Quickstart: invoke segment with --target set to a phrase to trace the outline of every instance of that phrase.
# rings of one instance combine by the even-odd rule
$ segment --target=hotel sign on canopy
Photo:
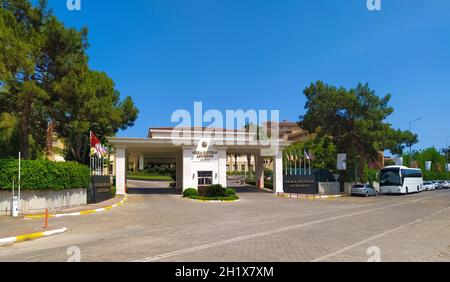
[[[193,151],[192,153],[194,162],[195,161],[208,161],[217,160],[218,158],[218,153],[217,151],[209,150],[207,151]]]

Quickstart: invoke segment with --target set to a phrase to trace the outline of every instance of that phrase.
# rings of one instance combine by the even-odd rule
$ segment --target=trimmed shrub
[[[89,167],[73,162],[58,163],[45,160],[22,160],[21,184],[21,188],[25,190],[60,190],[69,189],[88,188],[90,181],[90,174]],[[14,180],[17,185],[18,179],[18,160],[0,160],[0,189],[12,189],[12,180]]]
[[[225,190],[225,196],[232,196],[236,195],[236,193],[234,189],[230,188],[229,188]]]
[[[186,189],[183,193],[183,197],[191,198],[196,197],[198,196],[198,192],[197,190],[193,188],[188,188],[190,189]]]
[[[225,188],[218,184],[219,185],[211,185],[199,191],[199,195],[201,196],[210,198],[215,197],[224,197],[225,195]]]

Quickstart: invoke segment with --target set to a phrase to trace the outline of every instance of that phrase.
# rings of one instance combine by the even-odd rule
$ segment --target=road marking
[[[414,225],[423,221],[433,216],[435,216],[449,209],[445,208],[433,214],[422,219],[418,219],[409,223],[400,226],[369,238],[358,242],[326,255],[316,259],[310,262],[317,262],[325,260],[329,258],[345,252],[349,250],[359,246],[367,243],[371,241],[382,237],[400,230],[410,226]]]
[[[418,223],[422,221],[422,219],[419,219],[412,222],[403,225],[393,229],[387,231],[369,238],[356,243],[343,248],[339,250],[329,254],[313,260],[312,262],[318,262],[342,253],[349,250],[353,248],[364,244],[376,239],[387,235],[405,228]]]
[[[394,207],[401,206],[440,196],[440,195],[436,195],[395,204],[378,208],[368,209],[361,211],[343,215],[331,217],[319,220],[304,223],[277,229],[233,238],[207,244],[184,249],[179,250],[159,255],[136,260],[133,262],[148,262],[157,261],[163,259],[193,252],[210,248],[246,240],[253,239],[265,236],[293,230],[305,227],[327,222],[346,218],[369,213]]]

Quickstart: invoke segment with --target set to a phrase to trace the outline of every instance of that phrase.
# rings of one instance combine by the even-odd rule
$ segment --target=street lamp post
[[[449,164],[448,155],[448,151],[449,147],[448,144],[448,140],[450,137],[450,136],[447,136],[446,139],[446,147],[444,151],[444,152],[446,156],[446,161],[445,168],[446,172],[447,180],[449,179],[449,171],[448,162]]]
[[[411,129],[411,127],[413,123],[418,121],[423,119],[422,118],[421,116],[420,118],[418,118],[409,122],[409,131],[412,132]],[[410,151],[409,155],[410,159],[410,167],[412,167],[412,143],[410,144],[410,148],[409,152]]]

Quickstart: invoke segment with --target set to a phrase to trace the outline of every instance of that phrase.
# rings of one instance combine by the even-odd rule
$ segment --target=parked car
[[[449,189],[450,187],[450,182],[446,180],[444,180],[444,183],[443,188],[445,189]]]
[[[372,186],[368,184],[357,184],[353,186],[352,185],[351,195],[354,196],[363,196],[367,197],[372,196],[376,196],[378,195],[378,191]]]
[[[439,188],[438,181],[437,180],[433,180],[432,182],[434,187],[434,190],[437,190]]]
[[[448,185],[449,184],[445,182],[447,181],[442,180],[438,180],[437,183],[438,187],[436,188],[439,190],[446,188],[444,187]]]
[[[425,182],[423,184],[424,191],[428,191],[435,190],[435,184],[434,186],[433,182],[429,181]]]

